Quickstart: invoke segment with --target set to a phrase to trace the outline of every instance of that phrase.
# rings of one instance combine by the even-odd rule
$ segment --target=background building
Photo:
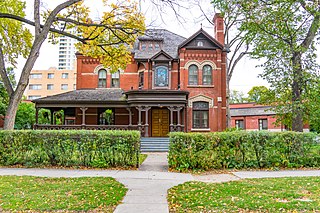
[[[74,70],[75,68],[75,60],[76,62],[75,51],[76,53],[75,45],[77,42],[76,40],[65,36],[61,36],[59,39],[59,43],[58,68],[60,70],[65,70],[63,69],[70,70]]]
[[[266,106],[253,103],[241,103],[237,104],[231,104],[230,107],[232,121],[231,122],[231,126],[238,129],[249,130],[258,130],[279,131],[287,131],[288,128],[284,125],[280,123],[276,125],[276,113],[272,110],[270,106]],[[307,132],[309,131],[309,125],[305,123],[304,127],[304,131]]]
[[[32,70],[29,78],[29,84],[25,92],[25,96],[27,97],[27,100],[33,100],[39,98],[58,94],[70,91],[75,90],[76,86],[76,70],[59,70],[53,67],[46,70]]]

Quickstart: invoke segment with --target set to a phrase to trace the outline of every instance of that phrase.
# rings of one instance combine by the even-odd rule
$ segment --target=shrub
[[[8,165],[41,166],[60,166],[69,167],[74,166],[97,167],[105,168],[114,167],[122,167],[137,166],[140,152],[140,133],[137,131],[98,131],[80,130],[82,131],[68,130],[59,131],[53,130],[46,131],[42,130],[17,130],[15,131],[0,131],[0,165],[8,166]]]
[[[229,169],[256,168],[275,168],[283,167],[287,168],[308,167],[320,167],[320,144],[315,141],[316,135],[312,133],[282,132],[254,131],[230,131],[232,132],[200,133],[170,133],[170,146],[168,158],[170,168],[180,171],[191,170]]]

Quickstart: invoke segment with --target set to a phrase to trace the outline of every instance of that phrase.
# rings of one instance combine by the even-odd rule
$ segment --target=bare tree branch
[[[34,3],[34,18],[35,22],[34,20],[35,26],[34,24],[35,28],[35,36],[37,37],[41,31],[40,20],[40,0],[35,0]]]
[[[14,91],[10,80],[8,76],[7,75],[6,67],[5,66],[4,57],[2,49],[2,47],[0,47],[0,75],[2,79],[4,85],[7,91],[9,96],[11,96],[12,95]]]

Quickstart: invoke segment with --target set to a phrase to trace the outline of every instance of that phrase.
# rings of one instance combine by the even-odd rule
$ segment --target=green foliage
[[[221,132],[202,134],[204,133],[170,133],[169,166],[173,169],[180,171],[195,170],[229,169],[233,168],[237,169],[248,168],[275,168],[284,167],[288,168],[307,167],[320,167],[320,144],[316,142],[315,137],[317,135],[310,133],[280,132],[276,133],[264,131],[232,131],[230,132]]]
[[[35,111],[36,111],[33,103],[21,102],[18,107],[18,108],[15,121],[15,129],[32,129],[34,124],[35,124]]]
[[[291,177],[289,178],[275,178],[249,179],[224,183],[216,183],[188,182],[171,188],[168,192],[168,200],[170,212],[233,212],[231,213],[248,212],[305,212],[313,213],[320,211],[320,199],[319,195],[320,187],[320,177]]]
[[[113,212],[117,204],[121,202],[127,190],[124,186],[112,178],[107,177],[103,177],[57,178],[33,177],[25,176],[21,177],[15,176],[1,176],[0,179],[1,185],[0,189],[1,199],[1,211],[8,212],[82,212]]]
[[[0,115],[5,115],[9,102],[9,97],[3,82],[0,76]],[[15,75],[12,67],[10,67],[6,69],[6,73],[13,87],[17,86],[16,85]]]
[[[17,131],[0,131],[0,165],[8,166],[9,165],[20,165],[32,167],[39,166],[57,166],[70,167],[79,166],[104,168],[117,167],[127,167],[136,166],[139,159],[140,145],[140,133],[137,131],[87,131],[83,130],[69,131],[45,131],[29,130]]]
[[[238,0],[239,1],[230,1],[239,8],[238,10],[243,16],[240,29],[245,32],[252,46],[251,57],[261,59],[262,57],[264,62],[261,66],[265,70],[260,76],[269,82],[271,91],[275,95],[272,100],[274,102],[273,109],[276,113],[281,115],[285,114],[290,116],[279,116],[279,118],[290,119],[287,123],[291,123],[293,131],[302,131],[304,121],[309,119],[307,104],[310,98],[309,94],[315,79],[319,78],[319,66],[316,61],[316,39],[319,35],[320,21],[320,9],[318,1],[274,0],[266,1],[258,0],[254,1]]]
[[[21,22],[12,19],[0,18],[0,47],[3,52],[4,61],[8,62],[10,65],[15,67],[17,64],[17,60],[19,55],[24,56],[22,57],[27,58],[32,44],[32,39],[33,37],[28,28]],[[26,5],[26,1],[16,0],[6,0],[4,1],[0,1],[0,13],[6,13],[22,17],[25,17],[25,12],[24,12]]]
[[[245,103],[246,101],[245,95],[244,95],[242,91],[232,90],[231,89],[230,95],[230,99],[229,97],[230,103]]]
[[[107,124],[110,125],[112,122],[113,113],[111,109],[107,109],[103,114]]]
[[[272,91],[271,93],[268,88],[264,86],[254,86],[248,93],[248,97],[246,98],[247,102],[264,103],[268,102],[269,99],[270,101],[270,97],[273,97]]]

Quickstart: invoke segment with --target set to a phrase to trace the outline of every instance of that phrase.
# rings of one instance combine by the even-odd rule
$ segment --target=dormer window
[[[142,51],[146,50],[146,44],[145,43],[141,43],[141,49]]]
[[[152,51],[153,49],[153,44],[151,42],[148,46],[148,51]]]
[[[154,43],[154,49],[156,50],[160,50],[160,46],[157,42],[155,45]]]
[[[203,47],[204,43],[203,45],[203,41],[197,41],[197,46],[199,47]]]

